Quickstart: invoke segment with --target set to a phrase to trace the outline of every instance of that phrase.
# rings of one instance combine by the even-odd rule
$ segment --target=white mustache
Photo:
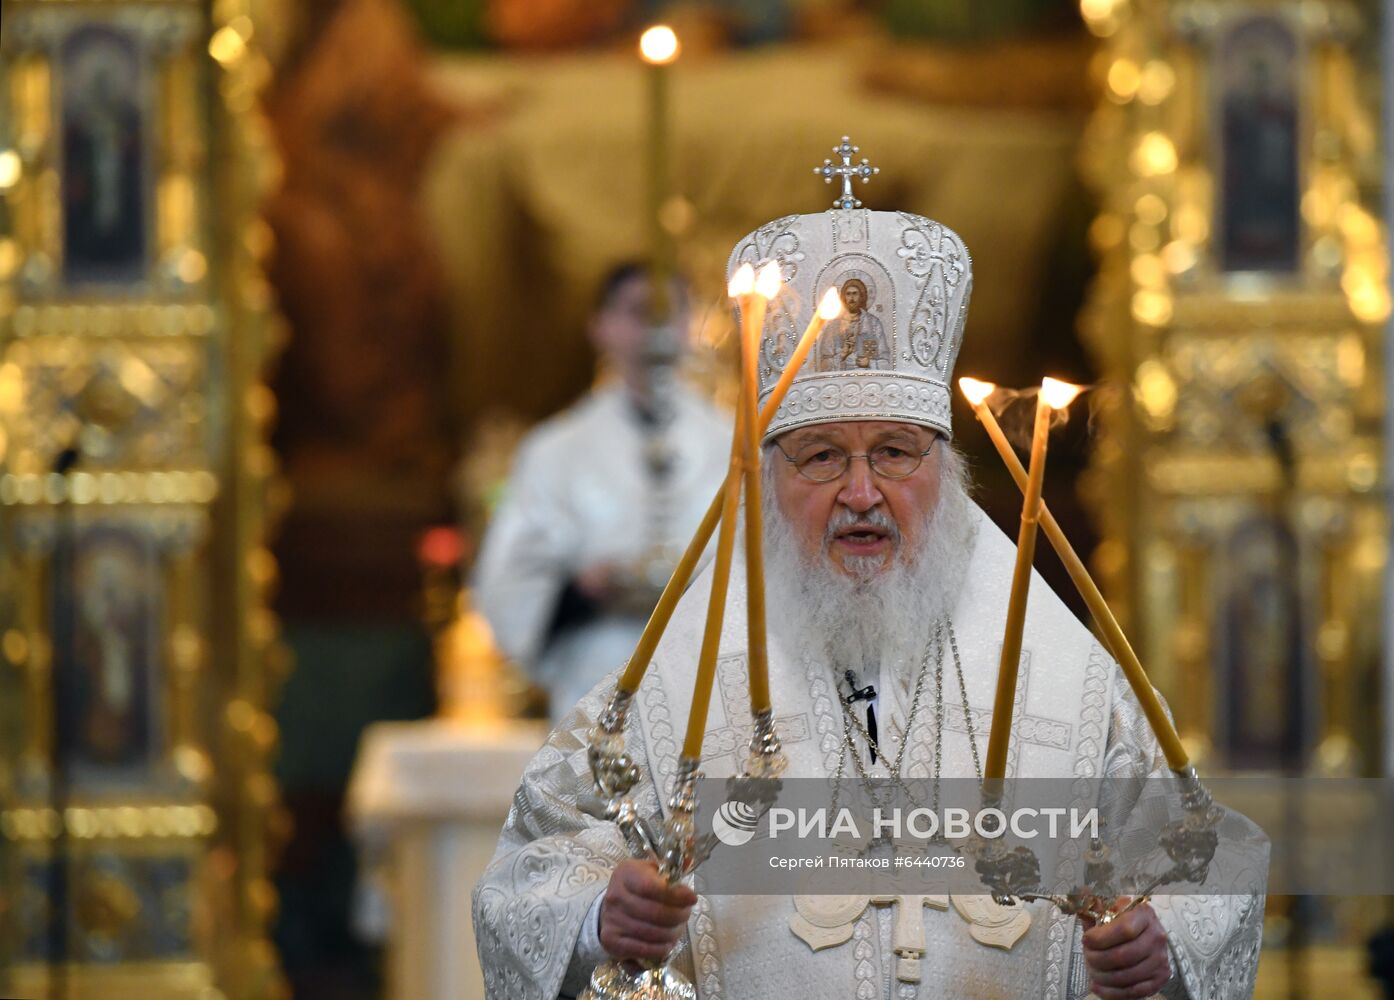
[[[879,507],[874,507],[864,513],[857,513],[846,507],[839,505],[828,522],[824,540],[825,548],[830,545],[841,532],[866,528],[874,528],[884,531],[892,542],[898,544],[901,538],[897,523],[889,514]]]

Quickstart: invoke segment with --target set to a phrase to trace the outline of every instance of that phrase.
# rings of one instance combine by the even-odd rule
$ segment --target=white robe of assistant
[[[522,441],[506,492],[487,528],[475,573],[474,596],[501,649],[551,694],[553,720],[560,719],[605,675],[628,657],[642,630],[645,619],[631,615],[606,614],[549,638],[548,628],[565,584],[592,563],[635,561],[649,542],[646,525],[654,492],[644,465],[644,433],[623,388],[615,383],[592,392],[568,410],[544,422]],[[706,511],[715,485],[724,479],[729,461],[731,428],[728,419],[695,394],[679,386],[673,401],[674,415],[666,436],[675,458],[668,494],[667,529],[660,543],[682,551]]]
[[[920,984],[897,981],[890,907],[867,907],[847,943],[815,952],[790,930],[791,896],[706,896],[699,867],[695,884],[699,897],[677,965],[692,978],[703,1000],[1004,998],[1070,1000],[1088,992],[1078,922],[1044,903],[1029,904],[1031,927],[1009,952],[983,946],[970,938],[968,923],[952,910],[924,912],[926,947]],[[613,866],[627,855],[615,827],[580,812],[577,800],[591,792],[585,733],[611,693],[613,679],[606,679],[553,734],[525,772],[493,861],[474,892],[474,916],[487,993],[494,1000],[553,1000],[580,987],[573,953],[589,908],[603,891]],[[1022,777],[1078,778],[1083,789],[1102,776],[1162,774],[1167,765],[1121,672],[1089,632],[1037,576],[1031,590],[1008,771]],[[1264,898],[1255,896],[1160,896],[1152,902],[1168,934],[1174,975],[1163,996],[1234,1000],[1251,996],[1260,946]],[[686,594],[630,709],[626,745],[645,771],[635,799],[646,816],[657,812],[670,791],[686,719],[710,581],[709,571]],[[1014,554],[1013,544],[980,514],[968,577],[953,615],[979,747],[985,747]],[[830,777],[845,749],[833,671],[772,639],[770,652],[772,699],[792,777]],[[734,578],[702,767],[709,778],[731,775],[743,756],[751,730],[745,660],[744,587]],[[945,681],[944,777],[972,778],[974,770],[956,682]],[[920,711],[904,761],[907,777],[932,775],[935,712]],[[893,685],[881,714],[888,755],[902,737],[909,691]],[[1064,875],[1083,880],[1083,863],[1066,844]]]

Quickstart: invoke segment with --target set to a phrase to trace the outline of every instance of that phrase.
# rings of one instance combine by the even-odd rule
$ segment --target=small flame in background
[[[646,29],[641,35],[639,45],[641,56],[649,64],[664,65],[675,61],[680,52],[680,45],[677,35],[671,27],[659,24]]]

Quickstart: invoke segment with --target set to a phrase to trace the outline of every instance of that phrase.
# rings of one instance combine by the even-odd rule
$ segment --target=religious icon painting
[[[61,44],[59,59],[59,119],[61,123],[61,190],[64,280],[70,285],[97,284],[130,284],[143,281],[148,274],[151,204],[147,109],[150,105],[142,46],[135,35],[115,25],[87,23],[69,33]]]
[[[1220,581],[1220,614],[1216,620],[1221,730],[1217,740],[1230,766],[1246,768],[1284,768],[1306,758],[1308,738],[1314,727],[1310,699],[1304,695],[1315,665],[1307,661],[1312,643],[1305,638],[1300,589],[1302,579],[1299,541],[1283,518],[1257,511],[1238,525],[1227,540]]]
[[[831,262],[819,276],[815,287],[836,287],[843,304],[843,313],[826,325],[817,347],[816,370],[822,372],[873,370],[893,370],[895,354],[895,292],[890,276],[882,265],[869,257],[854,254],[840,256]]]
[[[74,963],[109,968],[117,963],[190,961],[195,947],[198,864],[193,847],[175,842],[163,851],[95,851],[57,862],[50,856],[26,857],[18,867],[14,926],[20,928],[11,941],[8,956],[21,965],[42,965],[49,962],[55,936],[56,909],[47,901],[60,871],[64,871],[78,898],[65,944]],[[164,990],[156,993],[101,993],[96,995],[172,995]]]
[[[89,526],[78,531],[75,554],[65,545],[55,552],[55,646],[59,711],[58,732],[76,785],[99,788],[145,782],[162,752],[160,719],[164,565],[158,541],[134,525],[112,523]]]
[[[1214,50],[1212,121],[1216,123],[1218,261],[1224,272],[1292,273],[1298,269],[1301,257],[1301,55],[1298,37],[1286,20],[1278,14],[1257,14],[1235,20],[1220,38]]]

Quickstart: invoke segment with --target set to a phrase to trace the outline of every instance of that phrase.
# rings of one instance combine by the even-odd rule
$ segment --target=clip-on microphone
[[[867,701],[867,731],[870,741],[869,749],[871,765],[876,763],[879,738],[874,704],[871,704],[877,696],[876,687],[870,684],[860,688],[857,687],[855,672],[849,669],[844,672],[844,677],[852,693],[844,699],[846,705],[851,706],[860,701]]]

